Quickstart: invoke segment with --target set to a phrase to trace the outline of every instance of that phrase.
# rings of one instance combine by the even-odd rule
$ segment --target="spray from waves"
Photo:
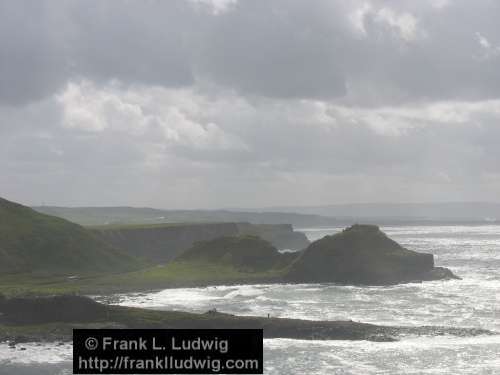
[[[449,267],[464,280],[439,281],[380,287],[345,286],[328,284],[270,285],[239,285],[202,288],[169,289],[160,292],[119,295],[117,304],[168,310],[172,309],[199,312],[215,307],[220,311],[242,315],[264,315],[269,312],[271,316],[320,320],[340,320],[349,319],[377,324],[415,326],[424,325],[437,325],[482,328],[500,332],[500,262],[500,226],[468,227],[426,227],[382,228],[392,237],[410,249],[436,254],[436,264]],[[331,341],[265,340],[265,374],[343,374],[420,373],[435,374],[487,374],[500,373],[500,336],[465,338],[444,336],[440,337],[405,337],[397,343],[350,342]],[[15,363],[29,356],[13,352],[0,346],[0,370],[12,370],[14,365],[23,367],[23,374],[59,374],[58,370],[46,372],[47,363],[38,362],[34,368],[25,363]],[[322,228],[308,234],[310,238],[332,233]],[[63,366],[60,361],[52,366]],[[63,354],[58,360],[65,361]]]
[[[54,364],[72,360],[72,343],[62,343],[58,345],[54,345],[53,343],[36,343],[27,343],[19,344],[14,348],[9,347],[6,343],[0,343],[0,363],[13,362],[22,364],[39,363]]]
[[[360,341],[314,341],[279,339],[269,339],[264,341],[264,348],[266,368],[266,374],[281,374],[285,373],[294,374],[306,373],[311,374],[492,374],[497,372],[500,367],[500,335],[465,338],[447,337],[427,337],[409,338],[399,342],[379,343]]]
[[[227,299],[240,298],[245,298],[243,299],[251,298],[263,295],[265,286],[241,286],[236,289],[231,291],[225,295],[224,296],[223,298]]]

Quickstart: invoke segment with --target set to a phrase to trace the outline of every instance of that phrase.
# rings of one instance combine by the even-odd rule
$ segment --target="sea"
[[[194,288],[169,289],[147,293],[124,294],[116,296],[116,303],[126,306],[134,306],[162,310],[179,310],[202,312],[215,308],[219,311],[241,315],[252,315],[320,320],[350,320],[385,325],[419,326],[428,325],[480,328],[500,332],[500,225],[420,225],[416,226],[385,226],[380,229],[408,249],[435,254],[435,265],[450,268],[462,280],[437,281],[390,286],[365,287],[328,284],[270,285],[240,285]],[[264,344],[264,374],[500,374],[500,334],[473,337],[437,336],[405,336],[396,342],[342,341],[321,341],[278,339],[265,339]],[[19,375],[71,374],[72,343],[46,344],[28,343],[13,349],[0,343],[0,374]],[[295,228],[306,234],[311,241],[341,231],[341,227],[324,228]]]

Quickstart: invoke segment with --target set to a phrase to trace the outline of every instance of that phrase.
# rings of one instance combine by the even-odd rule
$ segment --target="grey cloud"
[[[172,207],[263,206],[286,205],[301,199],[305,205],[340,201],[497,199],[500,183],[499,161],[500,78],[499,61],[500,31],[496,18],[500,5],[492,1],[453,1],[439,9],[429,1],[249,1],[241,0],[215,11],[204,3],[177,1],[93,1],[1,2],[0,17],[0,194],[29,203],[68,204],[130,204]]]
[[[321,5],[315,8],[316,3],[296,1],[277,1],[269,2],[241,1],[231,12],[209,19],[201,39],[202,46],[196,55],[196,65],[201,73],[221,84],[226,85],[244,93],[273,97],[290,98],[326,98],[343,96],[345,92],[343,47],[345,35],[335,20],[335,7]]]
[[[21,0],[1,2],[0,8],[0,103],[18,105],[53,94],[71,79],[82,77],[104,82],[115,79],[131,84],[137,83],[175,87],[193,84],[188,53],[184,47],[184,34],[192,19],[190,9],[184,1],[155,2],[135,2],[119,1],[115,2],[89,1],[38,1]]]
[[[116,79],[128,84],[160,85],[166,87],[196,86],[200,82],[209,82],[246,95],[288,98],[343,99],[347,102],[370,105],[417,100],[452,99],[467,99],[474,100],[495,97],[500,93],[500,71],[497,67],[500,54],[488,53],[478,40],[478,33],[488,40],[493,52],[500,44],[500,29],[496,18],[500,5],[491,1],[453,1],[443,8],[435,8],[430,1],[413,2],[318,0],[308,2],[275,0],[265,2],[241,0],[216,14],[190,1],[177,0],[165,2],[42,1],[38,2],[20,1],[1,2],[0,101],[9,104],[20,104],[52,94],[70,79],[85,78],[103,82]],[[352,22],[358,11],[357,25]]]
[[[122,2],[104,2],[100,1],[82,2],[73,2],[69,12],[73,23],[71,43],[74,47],[71,53],[74,60],[73,72],[83,76],[105,81],[111,79],[117,79],[129,83],[138,83],[171,87],[190,85],[193,81],[185,38],[189,26],[194,19],[187,5],[180,1],[158,2]]]
[[[355,125],[339,115],[325,123],[319,123],[313,115],[300,116],[301,112],[309,112],[296,101],[292,117],[289,109],[272,102],[258,106],[254,112],[248,111],[238,124],[224,121],[222,109],[211,115],[211,119],[219,124],[220,128],[243,139],[248,147],[247,151],[191,148],[184,145],[166,144],[156,132],[139,135],[109,128],[97,133],[76,129],[49,129],[50,138],[17,134],[12,128],[11,135],[0,139],[1,168],[0,183],[4,195],[39,204],[41,200],[49,204],[128,204],[173,207],[266,206],[305,200],[303,204],[359,200],[435,200],[460,199],[473,200],[480,194],[483,199],[495,199],[494,189],[500,182],[498,167],[500,154],[494,142],[500,134],[494,118],[482,119],[479,128],[468,123],[419,124],[422,120],[409,119],[414,125],[396,134],[385,134],[361,119]],[[480,114],[471,116],[472,122],[482,118]],[[229,105],[224,112],[232,111]]]
[[[57,25],[57,16],[42,2],[22,1],[1,1],[0,6],[0,104],[12,104],[23,103],[35,99],[39,99],[51,94],[63,84],[67,77],[66,54],[64,50],[64,39],[59,33]]]

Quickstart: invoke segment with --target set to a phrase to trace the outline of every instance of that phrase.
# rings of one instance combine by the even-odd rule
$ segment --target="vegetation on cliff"
[[[377,226],[355,225],[335,235],[326,237],[313,243],[305,251],[292,253],[281,253],[270,243],[256,236],[225,236],[197,243],[168,264],[148,266],[102,242],[91,231],[62,219],[38,213],[26,207],[0,199],[0,291],[9,295],[78,293],[91,294],[146,290],[179,287],[247,283],[308,282],[330,282],[348,284],[390,284],[413,281],[445,279],[455,277],[449,270],[434,266],[432,254],[423,254],[405,249],[382,233]]]
[[[33,208],[39,212],[60,217],[81,225],[116,225],[174,223],[200,223],[231,222],[235,223],[244,222],[255,224],[278,224],[289,223],[295,226],[302,227],[308,226],[335,225],[340,224],[335,218],[287,212],[254,212],[219,210],[167,210],[137,207],[69,207],[39,206]]]
[[[171,261],[184,251],[189,249],[195,242],[206,241],[227,236],[251,235],[258,236],[267,241],[279,249],[289,249],[300,250],[305,248],[310,243],[303,233],[294,231],[292,226],[287,224],[278,225],[270,224],[257,225],[248,223],[233,223],[229,222],[217,223],[197,223],[173,223],[153,224],[113,225],[95,226],[90,228],[94,234],[105,242],[133,256],[142,258],[156,264],[164,264]]]
[[[186,251],[177,258],[178,261],[201,263],[207,262],[208,263],[230,266],[240,271],[247,272],[255,272],[286,267],[297,255],[293,253],[288,253],[282,254],[273,246],[268,242],[256,236],[239,236],[237,237],[222,237],[210,241],[198,242],[190,249]]]
[[[325,237],[311,244],[294,263],[286,277],[289,280],[297,282],[331,282],[347,284],[357,284],[378,285],[456,277],[449,270],[434,267],[433,254],[420,253],[406,249],[393,240],[387,237],[376,225],[354,225],[339,233]]]
[[[57,217],[41,214],[27,207],[0,198],[0,273],[5,274],[27,272],[46,275],[57,274],[69,275],[73,273],[95,273],[109,271],[124,271],[139,267],[143,264],[100,241],[84,228],[78,225]]]
[[[219,237],[238,234],[238,226],[234,223],[167,223],[165,224],[152,224],[146,225],[142,224],[130,225],[109,225],[89,228],[98,238],[112,246],[118,248],[130,255],[142,258],[154,264],[164,264],[169,262],[184,251],[190,248],[195,242],[199,241],[210,240]]]
[[[252,235],[260,237],[269,242],[278,249],[299,250],[305,249],[310,243],[305,234],[299,231],[294,231],[292,224],[261,224],[237,223],[240,235]]]

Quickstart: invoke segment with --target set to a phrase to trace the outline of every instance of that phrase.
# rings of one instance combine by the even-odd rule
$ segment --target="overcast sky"
[[[0,2],[0,196],[28,204],[69,205],[127,205],[172,208],[252,207],[368,202],[500,201],[500,0],[400,0],[396,1],[346,0],[280,0],[250,1],[238,0],[36,1],[4,0]]]

